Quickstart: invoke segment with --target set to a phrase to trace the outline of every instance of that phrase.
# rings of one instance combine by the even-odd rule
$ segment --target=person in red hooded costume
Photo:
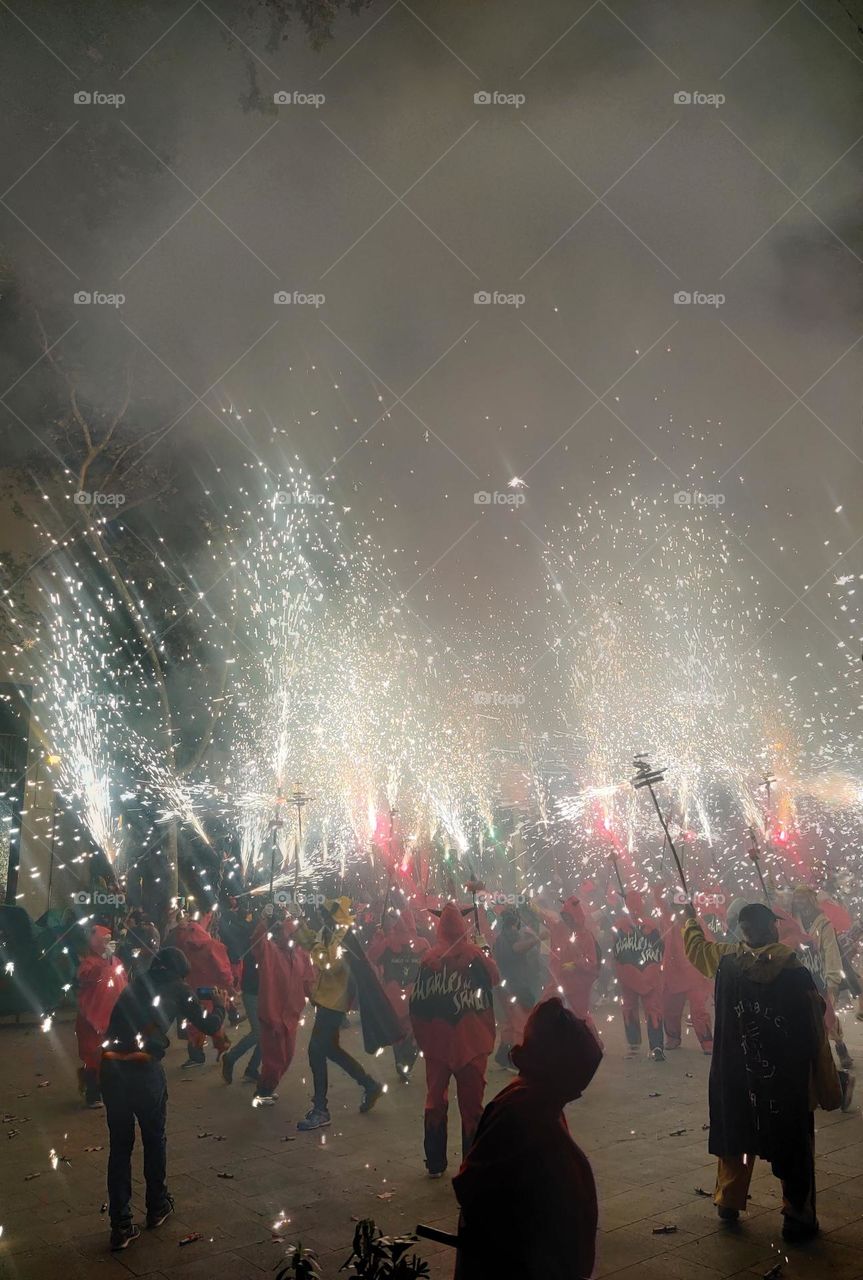
[[[178,949],[185,955],[190,967],[186,981],[189,987],[196,991],[200,988],[216,988],[228,991],[233,990],[234,980],[231,964],[224,944],[212,936],[201,923],[189,918],[181,918],[170,935],[169,945]],[[198,1067],[205,1065],[205,1034],[189,1023],[187,1033],[188,1058],[183,1068]],[[211,1036],[219,1058],[230,1046],[230,1041],[224,1032],[220,1030]],[[212,1001],[202,997],[201,1005],[208,1013],[212,1007]]]
[[[550,965],[551,989],[561,996],[575,1016],[592,1024],[590,1005],[592,989],[600,973],[601,953],[595,934],[578,897],[573,895],[566,899],[562,905],[559,920],[551,926]]]
[[[252,949],[259,968],[258,1015],[260,1027],[261,1068],[252,1106],[272,1105],[277,1097],[275,1091],[282,1077],[288,1069],[294,1056],[298,1024],[314,985],[314,972],[308,952],[295,942],[296,923],[288,918],[275,918],[273,904],[268,904],[253,934]]]
[[[664,949],[662,967],[662,1002],[665,1046],[667,1050],[680,1049],[682,1041],[682,1016],[688,1001],[692,1025],[704,1055],[711,1055],[713,1048],[713,1032],[708,1006],[714,984],[695,969],[686,957],[683,939],[683,909],[674,910],[668,900],[669,892],[658,885],[654,891],[654,899],[660,915]]]
[[[127,983],[127,976],[122,965],[112,953],[110,929],[97,925],[92,928],[89,935],[89,952],[81,960],[77,973],[77,989],[78,1011],[75,1028],[79,1055],[83,1065],[78,1075],[86,1106],[95,1109],[103,1106],[99,1080],[103,1041],[114,1005]]]
[[[487,1061],[496,1040],[492,990],[501,981],[496,965],[487,953],[470,940],[465,917],[455,903],[449,902],[441,910],[436,943],[421,962],[410,1002],[410,1016],[414,1036],[425,1058],[427,1085],[424,1137],[425,1161],[430,1177],[441,1177],[447,1166],[447,1123],[449,1079],[455,1077],[462,1124],[463,1155],[469,1148],[482,1113]]]
[[[596,1190],[590,1163],[570,1135],[563,1107],[580,1096],[598,1069],[603,1053],[594,1031],[554,997],[537,1005],[528,1019],[522,1043],[511,1051],[520,1076],[486,1106],[473,1144],[452,1184],[461,1209],[455,1280],[493,1280],[509,1276],[524,1280],[585,1280],[593,1273],[598,1212]]]
[[[625,894],[626,913],[615,920],[612,951],[622,1004],[625,1033],[631,1052],[639,1052],[642,1040],[639,1005],[643,1005],[647,1026],[649,1048],[656,1061],[665,1061],[664,1048],[662,995],[662,964],[664,950],[660,923],[647,913],[642,893],[630,891]]]
[[[415,1064],[419,1051],[411,1026],[409,1002],[422,959],[430,949],[430,942],[418,934],[413,912],[406,906],[388,910],[367,948],[368,958],[379,972],[384,990],[402,1029],[403,1038],[392,1046],[396,1069],[401,1079],[406,1082]]]

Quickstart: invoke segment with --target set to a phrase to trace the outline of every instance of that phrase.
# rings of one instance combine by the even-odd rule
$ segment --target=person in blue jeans
[[[158,1228],[175,1209],[166,1184],[166,1156],[167,1082],[162,1060],[169,1045],[167,1030],[176,1019],[189,1023],[207,1036],[219,1032],[225,1017],[226,993],[218,988],[213,991],[211,1012],[206,1012],[184,979],[189,974],[189,962],[180,950],[168,947],[159,951],[147,972],[140,974],[122,992],[113,1009],[106,1033],[100,1071],[100,1088],[105,1107],[110,1140],[107,1177],[112,1251],[124,1250],[140,1236],[140,1228],[133,1223],[131,1162],[137,1121],[142,1141],[148,1229]]]

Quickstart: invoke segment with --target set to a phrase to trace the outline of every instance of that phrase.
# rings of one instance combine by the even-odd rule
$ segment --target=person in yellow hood
[[[371,1111],[383,1092],[383,1086],[364,1069],[340,1044],[340,1032],[344,1016],[354,1001],[355,985],[345,944],[347,936],[353,925],[350,898],[341,897],[327,902],[322,909],[323,927],[316,931],[306,923],[300,924],[296,935],[298,943],[309,952],[316,978],[309,998],[315,1007],[315,1023],[309,1041],[308,1052],[314,1090],[311,1109],[296,1127],[302,1132],[328,1126],[331,1122],[328,1106],[328,1062],[334,1062],[363,1088],[360,1112]]]
[[[778,942],[777,918],[768,906],[757,902],[741,908],[738,927],[744,940],[741,944],[709,942],[691,906],[685,908],[684,945],[689,962],[706,977],[715,977],[715,1035],[709,1085],[710,1126],[709,1151],[719,1159],[714,1201],[722,1221],[735,1221],[746,1207],[748,1190],[756,1158],[766,1159],[781,1182],[783,1194],[783,1238],[794,1243],[815,1235],[819,1230],[815,1207],[814,1110],[817,1105],[829,1110],[848,1105],[853,1078],[846,1077],[844,1091],[832,1059],[824,1027],[824,1005],[811,976],[792,949]]]

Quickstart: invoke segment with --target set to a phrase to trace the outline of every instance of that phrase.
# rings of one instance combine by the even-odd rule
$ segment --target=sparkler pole
[[[297,901],[300,865],[300,851],[302,844],[302,808],[315,797],[304,794],[298,782],[292,794],[292,801],[296,808],[297,814],[298,833],[294,867],[294,879],[293,892],[294,900]]]
[[[671,836],[669,828],[660,806],[654,790],[654,784],[664,781],[663,770],[653,770],[643,755],[637,755],[633,763],[636,770],[636,777],[632,780],[632,784],[635,789],[647,788],[649,792],[664,832],[675,863],[683,890],[689,897],[689,890],[681,861]]]
[[[622,900],[625,896],[625,891],[617,859],[615,853],[611,852],[610,857],[618,883]]]
[[[771,897],[762,870],[760,860],[760,848],[758,842],[757,835],[754,828],[750,825],[749,830],[750,839],[751,843],[748,851],[748,855],[755,865],[766,903],[768,906],[772,907]]]

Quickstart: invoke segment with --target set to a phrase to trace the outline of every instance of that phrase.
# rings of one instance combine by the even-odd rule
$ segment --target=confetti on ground
[[[658,1235],[665,1235],[677,1233],[678,1229],[676,1225],[667,1225],[662,1225],[658,1227],[654,1227],[651,1234]]]
[[[216,1177],[223,1179],[230,1180],[234,1179],[235,1175],[233,1173],[225,1172],[219,1172]]]
[[[31,1173],[32,1174],[25,1175],[24,1179],[25,1183],[41,1176],[41,1172]]]
[[[194,1232],[180,1239],[178,1243],[181,1247],[198,1241],[203,1238],[202,1233]]]

